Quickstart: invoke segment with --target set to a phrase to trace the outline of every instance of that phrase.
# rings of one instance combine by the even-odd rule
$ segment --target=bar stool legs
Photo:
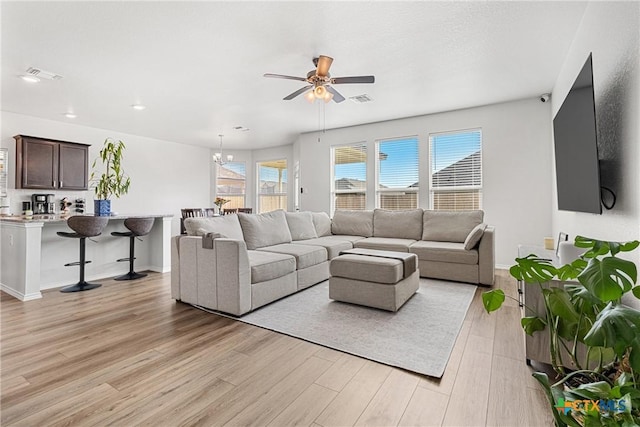
[[[112,236],[123,237],[129,237],[130,243],[129,257],[127,258],[118,259],[117,262],[129,261],[129,272],[121,276],[115,278],[114,280],[121,281],[139,279],[148,275],[143,273],[138,273],[134,271],[134,263],[135,257],[134,253],[135,245],[135,239],[139,236],[147,235],[153,226],[154,218],[129,218],[124,221],[125,227],[130,231],[124,232],[111,232]]]
[[[100,235],[102,231],[108,222],[108,218],[104,217],[88,216],[72,216],[67,221],[67,225],[75,232],[58,232],[57,234],[62,237],[79,239],[79,261],[65,264],[65,266],[79,266],[79,282],[74,285],[64,287],[60,291],[66,293],[84,291],[97,288],[101,286],[101,284],[85,282],[85,265],[91,262],[86,260],[86,238]]]
[[[141,278],[148,275],[144,273],[138,273],[134,271],[134,261],[135,259],[134,252],[136,235],[130,235],[130,246],[129,257],[127,258],[118,259],[117,262],[122,262],[129,261],[129,272],[123,275],[117,277],[113,280],[121,281],[128,280],[133,280]]]
[[[80,261],[69,263],[64,266],[71,266],[80,265],[80,276],[78,284],[68,286],[61,289],[59,291],[66,293],[83,291],[97,288],[101,286],[101,284],[95,283],[89,283],[85,281],[85,265],[92,261],[86,261],[86,237],[80,237]]]

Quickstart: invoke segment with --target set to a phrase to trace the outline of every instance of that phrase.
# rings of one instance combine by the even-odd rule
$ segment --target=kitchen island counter
[[[0,289],[21,300],[25,301],[42,297],[40,290],[59,287],[77,282],[78,267],[63,267],[67,263],[77,261],[79,257],[79,245],[76,239],[64,239],[57,235],[57,231],[70,231],[65,222],[69,216],[53,215],[35,215],[30,218],[19,216],[0,216],[0,255],[1,260],[0,281]],[[123,274],[128,271],[128,263],[116,263],[117,259],[128,256],[129,239],[111,236],[111,231],[127,231],[123,223],[125,219],[137,217],[151,217],[155,219],[151,232],[136,243],[136,269],[141,271],[148,270],[162,272],[170,271],[170,246],[172,214],[124,214],[109,216],[108,224],[100,236],[87,241],[86,251],[88,260],[93,261],[85,267],[87,280],[92,281]]]

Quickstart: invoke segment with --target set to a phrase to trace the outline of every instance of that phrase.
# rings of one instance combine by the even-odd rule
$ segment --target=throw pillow
[[[309,212],[285,212],[285,215],[291,235],[292,241],[312,239],[318,237],[316,231],[313,221],[313,215]]]
[[[476,247],[480,241],[482,237],[487,226],[484,222],[475,226],[467,236],[464,242],[464,250],[470,250]]]
[[[425,210],[423,218],[423,229],[422,240],[429,241],[435,241],[463,243],[470,232],[475,226],[483,222],[484,213],[482,210],[464,211],[447,211]]]
[[[342,210],[336,210],[332,222],[332,234],[369,237],[373,237],[373,211],[369,210],[358,211]]]
[[[215,217],[201,217],[185,218],[184,223],[185,229],[188,235],[193,236],[203,236],[208,233],[217,233],[228,238],[236,240],[244,240],[243,232],[237,215],[225,215],[227,216]]]
[[[278,210],[257,215],[240,213],[238,214],[247,247],[247,249],[252,250],[263,247],[284,243],[290,243],[292,240],[284,210]]]
[[[318,237],[328,236],[331,235],[331,219],[326,212],[311,212],[314,226],[315,226],[317,238]]]

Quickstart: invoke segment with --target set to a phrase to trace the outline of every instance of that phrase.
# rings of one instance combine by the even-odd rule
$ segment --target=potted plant
[[[619,258],[616,254],[635,250],[640,242],[608,242],[577,236],[574,245],[586,249],[585,253],[572,263],[559,267],[553,266],[549,260],[532,255],[516,259],[516,265],[511,267],[510,274],[515,278],[525,282],[525,286],[539,286],[545,311],[540,314],[525,306],[528,315],[521,319],[522,328],[529,335],[546,332],[549,336],[550,361],[557,377],[553,385],[545,373],[537,372],[532,374],[544,388],[557,426],[589,426],[640,425],[640,311],[621,303],[622,296],[640,299],[640,286],[636,286],[637,270],[635,263]],[[505,299],[505,294],[500,288],[483,293],[483,304],[488,313],[500,308]],[[570,364],[576,368],[568,372],[564,366]],[[564,364],[563,356],[571,359]]]
[[[124,142],[120,140],[116,141],[108,137],[104,142],[103,146],[92,165],[92,173],[90,177],[96,198],[94,201],[94,211],[95,215],[103,216],[111,214],[110,201],[111,196],[118,198],[128,192],[130,184],[130,178],[124,172],[122,168],[122,159],[125,146]],[[99,159],[101,162],[102,172],[97,171],[96,166]]]

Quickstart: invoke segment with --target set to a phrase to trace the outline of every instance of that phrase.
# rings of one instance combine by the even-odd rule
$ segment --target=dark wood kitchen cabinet
[[[88,190],[88,149],[89,145],[63,141],[20,135],[14,136],[16,143],[16,188],[30,189]]]

